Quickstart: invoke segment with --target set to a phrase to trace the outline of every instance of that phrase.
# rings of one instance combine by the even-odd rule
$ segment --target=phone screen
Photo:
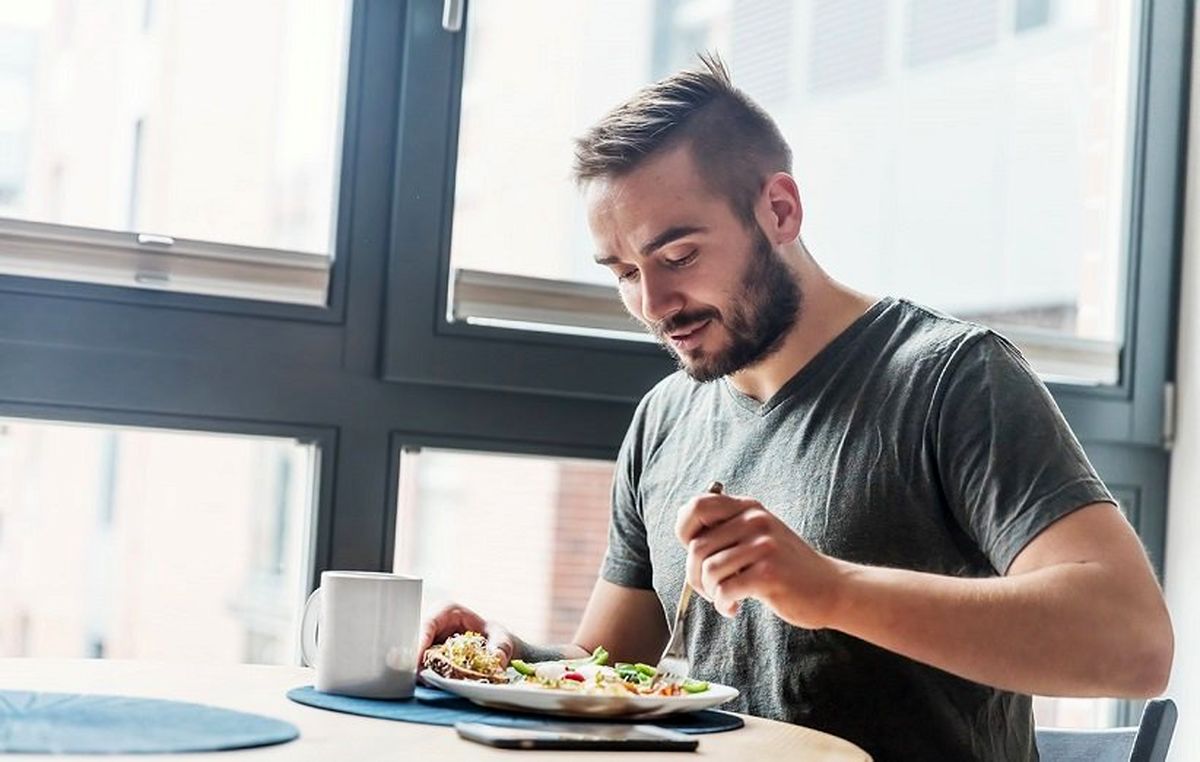
[[[654,726],[593,723],[547,723],[536,728],[518,728],[494,726],[480,723],[459,723],[455,726],[460,736],[469,740],[503,748],[534,749],[693,750],[698,746],[698,740],[683,734]]]

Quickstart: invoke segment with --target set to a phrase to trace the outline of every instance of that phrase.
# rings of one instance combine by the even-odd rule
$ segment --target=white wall
[[[1200,759],[1200,592],[1196,589],[1200,578],[1200,468],[1195,468],[1200,461],[1200,71],[1194,62],[1191,95],[1192,113],[1189,131],[1190,154],[1188,158],[1179,344],[1178,349],[1178,425],[1176,446],[1172,458],[1165,564],[1166,594],[1175,625],[1176,651],[1174,667],[1168,693],[1179,704],[1180,718],[1169,759],[1175,761]]]

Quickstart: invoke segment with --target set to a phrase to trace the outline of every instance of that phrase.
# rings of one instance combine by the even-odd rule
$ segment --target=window
[[[1119,707],[1122,702],[1111,699],[1049,698],[1035,696],[1033,700],[1034,713],[1037,724],[1043,727],[1086,729],[1106,728],[1122,725],[1123,721],[1119,719]]]
[[[382,374],[392,382],[516,399],[559,400],[591,410],[593,425],[602,425],[604,405],[636,400],[671,367],[655,346],[625,338],[636,335],[603,271],[590,264],[591,246],[577,192],[569,182],[570,138],[637,86],[690,61],[696,48],[718,50],[747,89],[778,118],[797,151],[797,172],[807,204],[804,240],[835,276],[869,291],[902,295],[995,327],[1014,339],[1039,370],[1100,474],[1121,497],[1155,565],[1161,570],[1170,413],[1174,304],[1190,29],[1189,5],[1171,0],[1080,3],[971,2],[971,19],[939,0],[757,2],[668,0],[573,4],[570,13],[551,4],[473,1],[461,33],[442,27],[441,2],[408,4],[406,54],[424,65],[404,75],[394,218],[397,242],[389,262]],[[1135,706],[1083,702],[1078,706],[1037,701],[1045,721],[1080,724],[1134,721]],[[567,411],[539,413],[514,429],[556,424],[589,439]],[[574,442],[566,434],[537,441]]]
[[[10,656],[103,657],[284,664],[293,663],[299,610],[308,580],[310,520],[314,503],[316,448],[286,439],[76,425],[0,418],[0,654]]]
[[[468,38],[523,33],[532,2],[508,2],[488,30],[489,0],[473,1],[462,34],[442,28],[443,0],[347,0],[310,46],[306,66],[346,67],[345,94],[326,115],[336,130],[326,213],[337,215],[336,245],[223,239],[214,227],[198,233],[158,229],[150,207],[164,199],[154,177],[165,134],[154,113],[132,115],[105,145],[106,230],[64,215],[80,185],[69,163],[28,161],[37,132],[43,51],[86,44],[133,56],[101,32],[134,30],[138,57],[194,7],[169,0],[117,0],[103,5],[109,17],[91,24],[92,3],[35,1],[3,4],[0,37],[0,258],[39,277],[0,276],[0,414],[23,426],[35,421],[78,421],[80,426],[35,425],[118,434],[114,523],[122,522],[131,430],[222,444],[247,456],[240,434],[173,434],[178,431],[246,432],[265,448],[299,449],[310,456],[258,461],[254,510],[237,518],[230,546],[246,576],[277,568],[309,588],[325,568],[389,569],[397,556],[393,543],[417,540],[396,523],[400,443],[455,450],[536,453],[538,463],[576,457],[612,461],[636,399],[671,367],[659,349],[642,341],[548,333],[543,326],[595,325],[601,309],[616,309],[616,333],[631,335],[610,285],[553,264],[546,272],[506,271],[529,241],[560,242],[563,261],[588,254],[570,246],[589,244],[582,220],[552,218],[560,207],[519,209],[529,224],[481,236],[487,255],[460,248],[455,185],[478,172],[457,164],[464,81],[486,83],[505,73],[519,103],[530,72],[473,55],[462,71]],[[1118,266],[1121,374],[1117,386],[1050,385],[1101,474],[1139,507],[1131,516],[1156,564],[1161,561],[1169,455],[1164,451],[1165,383],[1172,378],[1174,264],[1179,242],[1190,6],[1180,0],[1149,0],[1132,6],[1129,43],[1128,142],[1122,145],[1126,205],[1133,209]],[[619,65],[630,43],[647,46],[627,60],[643,82],[673,67],[698,47],[717,47],[764,100],[806,99],[816,111],[863,98],[895,77],[930,77],[941,63],[977,67],[991,56],[1037,55],[1069,38],[1086,38],[1077,21],[1092,5],[1050,2],[1046,23],[1018,32],[1017,0],[997,0],[996,45],[906,69],[902,43],[909,3],[868,0],[751,3],[623,0],[602,6],[574,2],[608,65]],[[65,446],[42,458],[47,479],[0,473],[0,566],[7,566],[18,539],[26,554],[61,554],[62,532],[29,541],[15,532],[10,506],[53,505],[65,466],[88,471],[90,503],[70,508],[86,522],[103,512],[95,502],[100,443],[86,459],[55,459]],[[217,659],[277,660],[282,630],[228,624],[227,601],[210,601],[187,618],[225,617]],[[556,3],[540,4],[556,26],[524,45],[547,51],[536,66],[570,76],[616,77],[601,67],[572,70],[550,55],[580,30]],[[231,479],[241,485],[246,465],[236,458],[226,471],[174,474],[186,497],[222,493]],[[88,640],[77,616],[61,653],[118,653],[113,639]],[[236,5],[237,23],[251,27],[296,7],[279,2]],[[544,191],[516,189],[522,178],[494,175],[495,193],[475,193],[480,204],[519,190],[532,200]],[[0,637],[6,650],[14,632],[13,590],[0,589]],[[52,218],[11,212],[36,182]],[[195,267],[194,290],[299,305],[185,296],[183,266]],[[42,613],[62,586],[48,572],[33,588]],[[562,99],[534,103],[540,118],[559,122]],[[646,26],[613,32],[606,19],[634,14]],[[834,267],[837,258],[816,227],[812,247]],[[296,528],[309,533],[301,568],[293,564]],[[555,633],[544,608],[528,616],[535,626]],[[752,45],[758,38],[788,66],[776,66]],[[27,503],[8,499],[34,483],[41,492]],[[573,200],[564,164],[551,179]],[[504,301],[538,311],[513,315],[495,306]],[[12,439],[0,438],[0,462],[11,463]],[[314,507],[284,510],[311,490]],[[273,41],[289,26],[279,23],[257,38]],[[145,288],[117,288],[80,281],[131,285],[140,272]],[[810,202],[844,200],[806,188]],[[570,235],[556,239],[535,228],[543,223]],[[605,107],[628,93],[604,89]],[[205,4],[214,14],[234,6],[224,0]],[[474,323],[535,324],[537,331]],[[325,57],[333,40],[341,40],[340,58]],[[842,123],[851,131],[865,128],[852,114]],[[452,247],[468,258],[451,268]],[[302,126],[325,131],[320,115]],[[80,611],[77,577],[70,606]],[[222,102],[205,114],[219,116],[228,110]],[[1059,332],[1067,349],[1080,338]]]
[[[1133,92],[1130,77],[1138,4],[1113,1],[1073,5],[1051,21],[1047,5],[1009,0],[956,0],[757,2],[681,0],[553,5],[476,0],[469,7],[453,202],[448,319],[461,322],[645,339],[615,297],[609,272],[594,265],[580,195],[569,183],[573,137],[639,86],[695,61],[696,50],[720,51],[738,84],[773,114],[795,151],[794,169],[807,207],[803,237],[819,261],[845,282],[872,293],[901,295],[997,328],[1017,342],[1046,379],[1112,385],[1120,380],[1125,310],[1125,279]],[[1047,34],[1028,40],[1016,32],[1038,24]]]
[[[411,448],[401,457],[394,570],[423,577],[426,608],[451,599],[498,620],[532,642],[555,643],[571,640],[598,574],[606,547],[613,466],[612,462]]]
[[[336,206],[348,22],[348,0],[249,4],[228,0],[208,2],[124,0],[103,5],[35,0],[0,7],[0,214],[0,273],[318,305],[326,303]]]

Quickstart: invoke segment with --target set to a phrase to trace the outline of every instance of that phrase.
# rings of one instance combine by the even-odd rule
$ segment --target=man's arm
[[[514,657],[530,661],[544,661],[568,658],[582,658],[593,652],[597,646],[602,646],[610,653],[610,661],[656,663],[669,635],[661,603],[653,591],[621,586],[599,578],[596,582],[572,642],[568,644],[549,646],[534,645],[515,637]]]
[[[600,644],[609,651],[614,661],[656,663],[670,635],[661,601],[654,591],[616,585],[601,578],[597,580],[573,641],[590,651]]]
[[[1018,555],[1004,578],[966,579],[845,564],[842,591],[832,617],[837,628],[894,651],[976,681],[1019,692],[1044,695],[1151,697],[1166,687],[1173,655],[1173,633],[1165,603],[1137,538],[1113,505],[1099,502],[1073,512],[1047,527]]]
[[[682,510],[676,530],[689,549],[688,580],[726,616],[736,613],[739,600],[755,596],[796,626],[833,628],[968,679],[1014,691],[1047,695],[1144,697],[1159,694],[1166,684],[1173,655],[1173,634],[1165,603],[1137,537],[1114,507],[1103,502],[1080,508],[1044,529],[1019,554],[1003,578],[963,578],[848,563],[819,554],[754,500],[702,495]]]
[[[473,630],[486,634],[490,645],[504,655],[505,661],[516,658],[531,662],[588,657],[597,646],[604,646],[613,661],[656,662],[668,636],[664,613],[657,595],[652,591],[620,586],[598,578],[584,612],[580,625],[572,642],[555,645],[530,644],[510,632],[502,625],[485,619],[471,610],[456,604],[448,605],[424,623],[419,651],[422,655],[429,646],[459,632]]]

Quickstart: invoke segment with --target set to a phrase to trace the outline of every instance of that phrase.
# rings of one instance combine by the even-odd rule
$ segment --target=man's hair
[[[700,68],[681,71],[645,88],[607,114],[576,141],[574,176],[579,185],[600,178],[618,178],[627,174],[653,155],[686,144],[702,177],[712,191],[727,197],[736,215],[747,225],[755,225],[754,206],[767,176],[778,171],[791,172],[791,151],[771,117],[744,93],[734,87],[726,67],[717,55],[700,55]]]

